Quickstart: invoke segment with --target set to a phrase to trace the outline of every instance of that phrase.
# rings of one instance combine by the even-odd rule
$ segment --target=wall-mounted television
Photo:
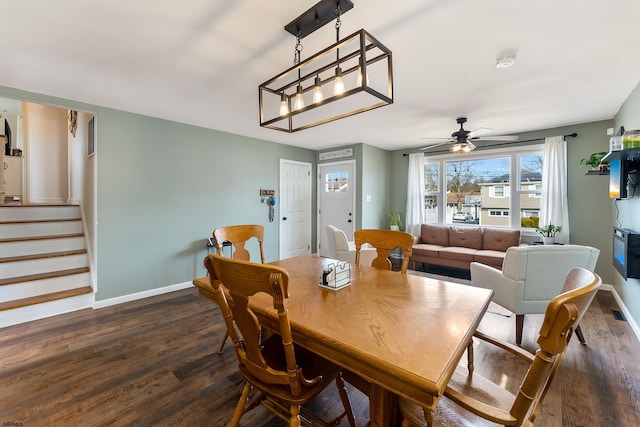
[[[609,169],[610,173],[609,178],[609,198],[624,199],[628,197],[627,190],[627,162],[619,158],[609,160]]]

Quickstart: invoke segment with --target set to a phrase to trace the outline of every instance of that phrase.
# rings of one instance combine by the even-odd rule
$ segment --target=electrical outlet
[[[261,197],[265,197],[274,196],[275,194],[275,190],[269,189],[260,189],[260,195]]]

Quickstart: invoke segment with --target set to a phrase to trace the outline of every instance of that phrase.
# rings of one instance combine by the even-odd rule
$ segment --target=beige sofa
[[[410,259],[413,270],[417,262],[469,270],[471,262],[477,262],[501,269],[505,254],[509,247],[520,246],[521,230],[480,227],[463,227],[422,224],[420,236],[414,236],[413,252]]]

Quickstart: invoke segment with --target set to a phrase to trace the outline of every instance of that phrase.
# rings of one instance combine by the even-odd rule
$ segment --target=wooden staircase
[[[93,292],[87,252],[79,206],[63,205],[2,205],[0,209],[0,327],[16,324],[90,307],[93,302]]]

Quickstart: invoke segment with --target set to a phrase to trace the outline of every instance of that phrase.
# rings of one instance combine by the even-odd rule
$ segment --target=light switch
[[[366,195],[366,202],[371,202],[372,200],[372,196],[370,195]]]

